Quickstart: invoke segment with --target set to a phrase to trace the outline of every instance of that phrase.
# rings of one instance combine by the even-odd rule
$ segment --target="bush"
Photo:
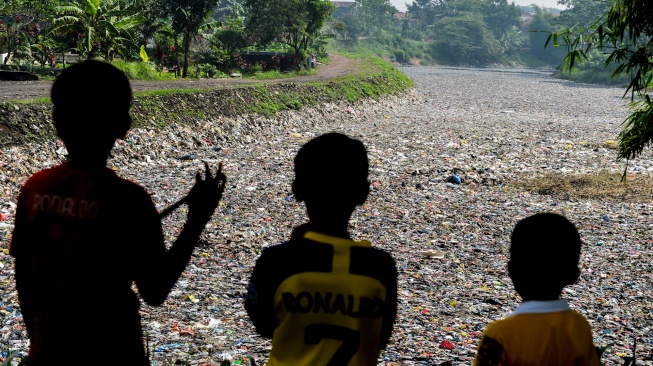
[[[197,66],[197,67],[199,71],[199,75],[197,75],[201,78],[213,78],[218,77],[220,73],[218,69],[215,65],[209,63],[205,63]]]
[[[605,63],[608,56],[597,51],[593,51],[588,55],[588,59],[581,63],[576,64],[570,73],[559,73],[558,77],[578,82],[597,84],[627,86],[629,82],[628,75],[623,75],[613,78],[612,75],[618,65],[615,63],[610,64],[606,67]]]
[[[256,62],[252,64],[249,70],[250,73],[255,74],[263,72],[263,66],[262,62]]]
[[[111,64],[117,68],[126,75],[128,79],[135,79],[135,75],[131,66],[129,62],[126,61],[121,59],[118,59],[111,62]]]
[[[40,78],[50,79],[55,77],[61,72],[61,68],[42,67],[33,65],[29,65],[9,64],[8,65],[0,64],[0,70],[13,71],[21,71],[26,72],[37,75]]]
[[[406,56],[404,51],[402,50],[397,50],[399,51],[395,51],[394,55],[397,62],[401,63],[405,63],[406,61]]]
[[[132,63],[132,67],[136,76],[136,79],[143,80],[154,80],[159,78],[159,73],[157,69],[152,64],[143,62],[136,62]]]
[[[120,59],[116,59],[110,63],[121,71],[131,80],[154,80],[162,78],[161,74],[153,64],[140,61],[138,62],[130,62]]]

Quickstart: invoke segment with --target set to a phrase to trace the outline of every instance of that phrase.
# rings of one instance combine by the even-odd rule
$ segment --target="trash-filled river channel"
[[[213,164],[223,161],[228,180],[224,198],[187,269],[164,305],[158,308],[142,306],[143,325],[154,364],[165,365],[180,360],[194,365],[244,362],[248,355],[264,363],[271,344],[257,335],[242,306],[249,274],[262,249],[289,239],[292,228],[305,221],[304,207],[291,195],[292,159],[303,143],[320,134],[337,130],[363,141],[369,152],[371,193],[366,203],[355,212],[350,228],[355,238],[368,240],[393,254],[399,271],[398,314],[391,342],[378,365],[438,365],[449,360],[454,365],[470,365],[486,324],[509,314],[520,302],[506,271],[510,233],[517,221],[538,212],[564,213],[577,227],[583,240],[580,280],[563,291],[572,308],[584,315],[592,326],[596,346],[609,346],[602,361],[622,365],[624,357],[632,357],[635,338],[638,364],[653,365],[652,309],[653,241],[651,234],[653,197],[637,200],[597,197],[577,198],[526,190],[519,184],[546,175],[564,182],[580,174],[621,173],[626,163],[616,161],[615,141],[628,111],[622,88],[578,84],[553,78],[550,72],[527,70],[483,70],[409,66],[402,70],[417,83],[415,89],[406,94],[353,105],[334,104],[281,113],[274,121],[254,116],[205,121],[157,130],[136,129],[118,144],[108,167],[146,187],[160,211],[185,195],[204,159]],[[13,223],[18,190],[30,174],[64,159],[64,147],[54,143],[6,148],[0,155],[0,203],[0,275],[1,351],[28,351],[28,342],[17,300],[11,257],[7,253]],[[628,179],[652,179],[653,157],[647,148],[642,157],[628,163]],[[163,221],[167,241],[172,242],[183,224],[186,209],[181,208]],[[98,344],[98,358],[120,357],[120,349]],[[116,217],[116,230],[120,230],[120,217]]]

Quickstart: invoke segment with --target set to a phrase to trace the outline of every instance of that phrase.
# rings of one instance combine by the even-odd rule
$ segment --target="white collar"
[[[538,314],[560,312],[571,310],[567,301],[568,300],[562,299],[546,301],[526,301],[521,303],[510,315],[511,316],[523,314]]]

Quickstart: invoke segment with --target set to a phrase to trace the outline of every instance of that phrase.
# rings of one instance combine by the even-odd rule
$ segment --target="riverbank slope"
[[[204,80],[200,82],[193,81],[166,83],[136,83],[136,92],[132,110],[134,125],[138,127],[159,129],[170,124],[191,124],[218,118],[250,115],[272,117],[282,110],[300,110],[306,106],[317,106],[330,103],[345,102],[350,103],[369,98],[373,99],[402,92],[413,86],[413,82],[393,66],[380,60],[368,58],[350,59],[336,55],[334,65],[326,65],[317,75],[284,79],[262,81],[258,80],[231,80],[226,82]],[[51,120],[51,105],[48,98],[25,101],[7,101],[0,104],[0,147],[32,142],[40,143],[55,138]],[[44,82],[39,85],[37,96],[46,95],[51,84]]]

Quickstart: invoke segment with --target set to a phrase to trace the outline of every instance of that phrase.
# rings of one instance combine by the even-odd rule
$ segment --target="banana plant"
[[[117,53],[125,56],[132,52],[139,53],[139,47],[135,44],[132,32],[136,26],[145,21],[144,17],[138,14],[135,6],[129,6],[122,9],[120,0],[84,0],[83,3],[70,3],[56,8],[58,16],[54,20],[50,32],[54,34],[76,32],[79,40],[76,49],[80,56],[91,59],[100,53],[107,59],[112,59]]]

